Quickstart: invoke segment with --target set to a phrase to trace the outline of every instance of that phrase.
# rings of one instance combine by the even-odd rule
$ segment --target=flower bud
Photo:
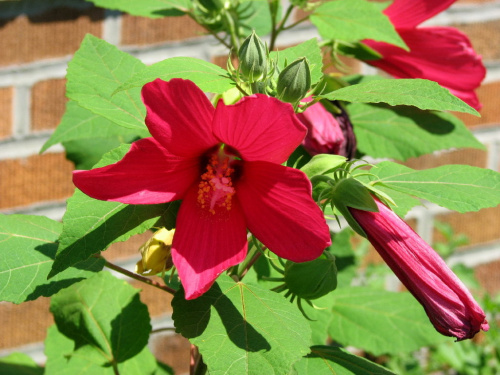
[[[325,251],[320,257],[312,261],[300,263],[295,263],[291,261],[287,261],[285,265],[285,271],[284,276],[286,285],[291,292],[298,297],[310,300],[319,298],[336,289],[337,285],[337,270],[335,262],[335,257],[328,252]]]
[[[175,229],[169,230],[163,228],[154,233],[154,234],[139,250],[142,256],[141,260],[137,262],[135,272],[144,275],[154,275],[169,270],[173,265],[171,255],[171,246]]]
[[[290,103],[296,103],[304,98],[311,86],[311,77],[309,65],[307,59],[304,57],[296,60],[284,68],[279,75],[277,85],[278,99]]]
[[[240,71],[244,78],[248,79],[249,82],[254,82],[263,76],[267,70],[267,48],[260,38],[253,31],[251,35],[245,39],[238,52],[239,63]]]

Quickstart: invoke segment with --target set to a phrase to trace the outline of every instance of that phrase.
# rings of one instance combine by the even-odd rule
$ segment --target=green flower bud
[[[286,285],[291,292],[298,297],[310,300],[316,299],[321,297],[336,289],[337,285],[337,270],[335,262],[335,257],[329,253],[325,251],[320,257],[312,261],[301,263],[296,263],[289,261],[285,264],[285,271],[284,276]]]
[[[307,59],[304,57],[294,61],[286,67],[284,69],[279,75],[277,85],[278,99],[290,103],[296,103],[304,98],[311,85],[311,77],[309,65]]]
[[[239,64],[241,74],[250,82],[254,82],[263,76],[267,70],[267,48],[260,38],[253,31],[251,35],[245,39],[238,52]]]

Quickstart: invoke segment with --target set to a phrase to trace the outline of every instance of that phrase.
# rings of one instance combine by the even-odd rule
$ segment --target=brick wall
[[[64,213],[64,202],[73,192],[71,176],[72,165],[65,159],[62,147],[55,146],[41,156],[38,151],[61,119],[65,103],[64,89],[66,65],[86,33],[90,33],[117,45],[122,49],[140,58],[148,64],[173,56],[190,56],[218,62],[225,61],[226,51],[201,33],[201,29],[189,18],[181,17],[153,20],[130,16],[89,6],[74,8],[57,7],[35,14],[9,13],[7,18],[0,18],[0,135],[0,212],[46,215],[59,220]],[[410,160],[405,164],[418,169],[453,163],[462,163],[500,170],[500,134],[500,1],[496,0],[460,0],[448,11],[430,22],[455,26],[468,33],[473,43],[483,56],[488,69],[487,80],[478,93],[484,105],[481,118],[465,115],[459,115],[487,147],[487,151],[463,150],[439,153]],[[448,222],[457,233],[467,233],[471,242],[456,256],[456,260],[476,267],[477,275],[489,292],[500,291],[500,272],[500,233],[498,229],[500,209],[494,208],[459,216],[431,204],[426,211],[420,207],[410,213],[411,222],[418,232],[429,242],[440,238],[433,228],[433,220]],[[3,323],[0,335],[0,356],[15,350],[23,350],[40,362],[44,361],[42,343],[47,329],[53,322],[48,310],[48,298],[41,299],[19,305],[0,303],[0,314]],[[185,339],[168,332],[152,335],[150,344],[157,356],[174,367],[180,375],[188,370],[189,344]],[[141,298],[149,307],[155,328],[172,326],[170,300],[166,294],[146,285],[136,285],[142,289]],[[131,270],[138,258],[137,248],[147,239],[147,235],[133,237],[129,242],[114,245],[104,255]],[[305,25],[299,29],[284,34],[280,41],[282,46],[292,45],[316,36],[312,28]],[[369,67],[347,61],[351,70],[374,71]]]

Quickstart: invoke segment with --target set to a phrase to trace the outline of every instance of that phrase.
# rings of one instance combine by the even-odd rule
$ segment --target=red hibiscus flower
[[[155,204],[182,199],[171,250],[173,259],[184,287],[186,299],[193,299],[207,291],[222,271],[244,260],[247,250],[247,228],[267,247],[281,257],[298,262],[313,260],[331,243],[328,227],[321,211],[311,197],[311,183],[301,171],[281,165],[301,142],[307,131],[296,117],[291,106],[276,99],[259,94],[244,98],[234,105],[226,106],[221,100],[215,109],[203,92],[192,81],[173,79],[167,83],[158,79],[142,87],[142,99],[147,109],[146,124],[152,136],[135,142],[122,160],[112,165],[88,171],[74,171],[73,181],[78,188],[93,198],[130,204]]]
[[[489,327],[483,311],[460,280],[449,268],[439,255],[401,219],[391,210],[379,201],[375,200],[380,212],[371,212],[350,208],[348,209],[367,235],[368,239],[403,284],[423,306],[430,320],[438,332],[444,335],[456,337],[458,341],[471,338],[480,330],[488,331]]]
[[[384,12],[389,18],[402,38],[410,49],[410,52],[386,43],[369,40],[363,42],[381,54],[382,58],[378,60],[370,60],[366,62],[385,71],[397,78],[422,78],[432,80],[447,88],[455,95],[476,109],[480,109],[481,105],[474,90],[478,88],[486,73],[486,69],[482,63],[481,58],[474,50],[468,37],[457,29],[449,27],[416,27],[421,23],[452,5],[457,0],[395,0]]]

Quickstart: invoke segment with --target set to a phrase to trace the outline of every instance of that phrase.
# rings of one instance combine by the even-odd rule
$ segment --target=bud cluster
[[[285,67],[280,71],[277,61],[280,55],[275,59],[271,58],[268,48],[255,32],[251,32],[253,33],[245,39],[238,51],[238,58],[239,62],[238,69],[235,69],[230,58],[228,61],[228,70],[231,76],[239,86],[247,90],[252,94],[257,93],[262,93],[276,97],[284,102],[290,103],[297,109],[300,101],[305,98],[311,87],[311,76],[309,63],[306,57],[302,57],[295,60],[288,64],[285,61]]]

